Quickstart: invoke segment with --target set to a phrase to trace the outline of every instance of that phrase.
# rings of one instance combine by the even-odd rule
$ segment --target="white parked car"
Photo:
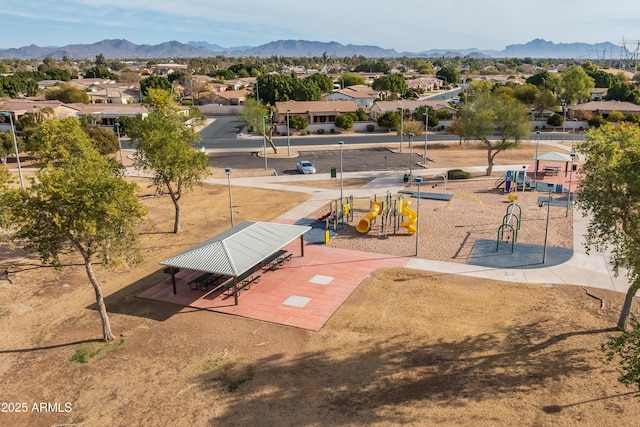
[[[303,174],[315,174],[316,172],[315,166],[310,162],[308,161],[298,161],[296,167],[297,171]]]

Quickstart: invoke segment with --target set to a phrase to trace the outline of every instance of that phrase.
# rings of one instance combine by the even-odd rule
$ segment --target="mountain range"
[[[527,43],[507,45],[504,50],[458,49],[432,49],[420,52],[399,52],[393,49],[384,49],[377,46],[342,44],[335,42],[323,42],[299,40],[278,40],[255,47],[247,46],[231,47],[227,48],[203,41],[191,41],[185,44],[175,41],[171,41],[155,45],[144,44],[140,45],[120,39],[102,41],[91,44],[76,44],[59,47],[43,47],[32,45],[18,48],[0,49],[0,59],[42,59],[46,57],[61,59],[66,56],[71,59],[93,59],[100,54],[109,59],[185,58],[204,57],[219,55],[234,57],[263,57],[274,56],[297,57],[327,56],[336,58],[362,56],[371,58],[416,57],[455,57],[498,58],[554,58],[599,59],[608,56],[615,58],[621,57],[625,49],[610,42],[592,44],[582,43],[555,43],[541,39],[535,39]]]

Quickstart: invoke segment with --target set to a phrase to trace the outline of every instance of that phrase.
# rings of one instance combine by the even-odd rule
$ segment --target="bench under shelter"
[[[245,221],[178,254],[160,262],[172,276],[173,293],[177,294],[175,274],[181,270],[199,271],[205,274],[209,273],[216,276],[226,276],[230,278],[228,289],[233,293],[235,306],[238,304],[239,286],[246,277],[263,267],[276,254],[283,254],[282,248],[298,238],[300,239],[300,256],[304,256],[304,244],[303,235],[312,228],[308,226],[249,221]]]

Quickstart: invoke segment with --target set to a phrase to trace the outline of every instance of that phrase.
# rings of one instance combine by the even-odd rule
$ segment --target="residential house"
[[[289,113],[289,117],[298,116],[305,118],[310,125],[319,124],[331,124],[335,122],[336,116],[348,113],[354,113],[358,111],[358,106],[355,101],[341,100],[343,101],[294,101],[276,102],[274,115],[272,119],[273,123],[286,123],[287,112]]]
[[[606,119],[612,111],[617,111],[626,115],[631,113],[636,114],[640,114],[640,105],[628,102],[616,101],[593,101],[576,105],[568,107],[568,118],[580,118],[584,116],[584,112],[589,112],[593,117],[600,116]]]
[[[602,101],[606,98],[608,90],[607,88],[593,88],[591,91],[590,96],[590,100],[593,101]]]
[[[114,126],[118,118],[123,116],[130,117],[135,117],[139,115],[145,117],[149,114],[146,107],[140,104],[90,104],[75,103],[66,105],[76,111],[76,116],[91,124],[111,127]],[[188,114],[188,107],[181,107],[181,114]]]
[[[57,100],[43,100],[39,101],[33,100],[15,99],[11,99],[0,104],[0,111],[11,112],[14,122],[18,120],[24,115],[28,113],[39,115],[39,116],[63,118],[76,116],[77,110]]]
[[[329,94],[322,95],[322,101],[354,101],[358,107],[366,110],[370,108],[379,96],[379,92],[374,90],[370,87],[365,85],[356,85],[352,86],[349,86],[343,89],[337,90]]]
[[[424,100],[408,100],[386,101],[378,101],[370,108],[370,115],[372,119],[377,120],[385,113],[389,111],[398,111],[399,109],[408,110],[413,113],[421,106],[425,105],[432,108],[434,111],[445,110],[451,112],[454,118],[457,114],[457,109],[451,106],[446,100],[438,99],[428,99]]]
[[[245,101],[247,96],[253,92],[247,89],[242,89],[240,90],[231,90],[219,92],[214,92],[208,93],[203,95],[202,103],[208,103],[224,105],[243,105]]]

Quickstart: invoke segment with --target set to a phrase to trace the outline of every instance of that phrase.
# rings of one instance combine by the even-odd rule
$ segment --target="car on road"
[[[296,168],[299,173],[306,174],[314,174],[316,173],[316,169],[314,165],[311,162],[307,161],[298,161],[297,164]]]

